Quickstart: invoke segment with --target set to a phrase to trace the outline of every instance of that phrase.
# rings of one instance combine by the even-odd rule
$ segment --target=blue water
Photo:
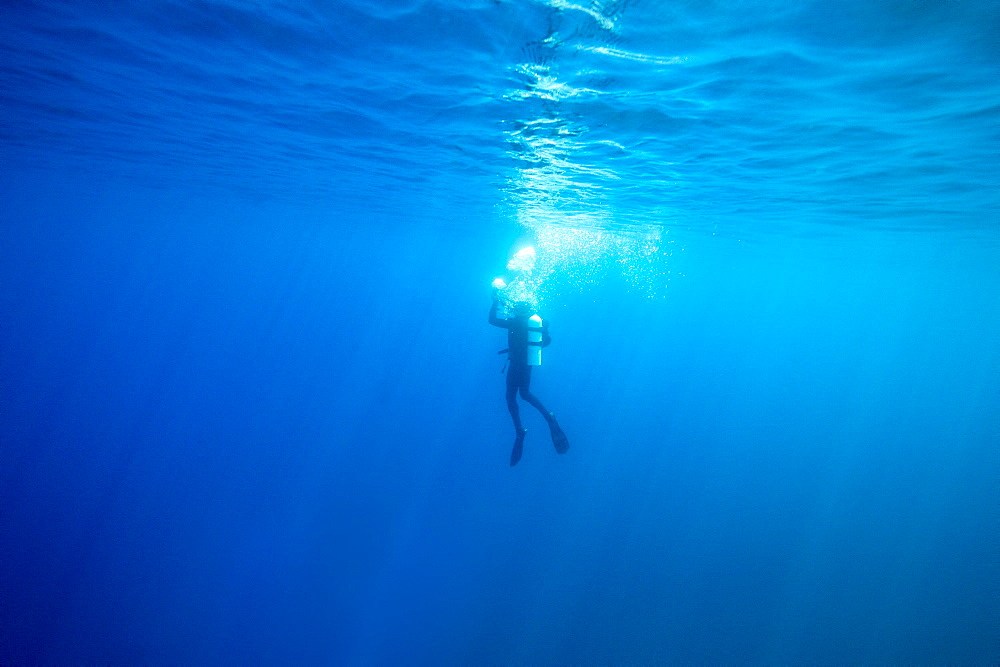
[[[387,2],[30,2],[5,2],[0,33],[0,662],[7,664],[997,664],[1000,654],[1000,14],[995,2],[881,0],[877,2],[470,0]],[[532,292],[553,336],[531,386],[567,430],[571,451],[556,455],[541,418],[527,406],[524,460],[508,466],[513,431],[503,398],[503,332],[486,324],[491,281],[523,246],[538,252]]]

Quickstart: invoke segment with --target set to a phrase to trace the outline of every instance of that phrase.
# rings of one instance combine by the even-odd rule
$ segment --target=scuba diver
[[[506,402],[515,427],[516,435],[510,459],[510,466],[516,465],[521,458],[526,430],[522,425],[516,396],[519,390],[523,399],[539,410],[548,423],[554,447],[559,454],[564,454],[570,448],[565,434],[559,426],[553,413],[547,411],[539,399],[530,392],[531,369],[533,365],[541,365],[541,348],[548,346],[551,340],[548,331],[548,327],[535,313],[528,301],[516,301],[513,306],[513,317],[506,319],[497,316],[499,298],[498,289],[495,289],[489,315],[489,324],[508,330],[508,348],[499,353],[507,353],[509,362],[506,378]]]

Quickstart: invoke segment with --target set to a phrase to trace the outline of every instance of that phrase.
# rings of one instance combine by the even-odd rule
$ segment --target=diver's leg
[[[535,407],[550,424],[554,421],[554,416],[544,406],[539,399],[522,386],[521,393],[521,397],[530,404]]]
[[[568,440],[558,423],[553,413],[549,412],[544,406],[539,399],[530,392],[530,367],[529,371],[526,375],[525,381],[520,386],[521,397],[535,407],[541,413],[548,423],[552,438],[553,445],[559,454],[563,454],[567,452],[569,448]]]
[[[516,465],[521,459],[523,448],[523,443],[526,432],[521,423],[517,401],[517,394],[520,378],[516,372],[508,372],[507,385],[506,397],[508,408],[512,418],[516,431],[514,444],[511,452],[510,461],[511,466]]]
[[[507,406],[516,430],[519,432],[523,430],[522,424],[519,413],[519,407],[516,399],[518,388],[517,384],[511,381],[510,375],[508,376],[506,395]]]
[[[539,399],[530,392],[530,376],[531,370],[529,366],[523,382],[520,385],[520,393],[522,398],[537,409],[550,424],[554,422],[554,416],[544,406]]]

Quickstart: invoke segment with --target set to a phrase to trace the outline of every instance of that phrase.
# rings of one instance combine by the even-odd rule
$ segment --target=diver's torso
[[[509,320],[508,337],[508,355],[511,364],[520,364],[527,365],[528,331],[529,322],[528,318],[522,317],[515,317]]]

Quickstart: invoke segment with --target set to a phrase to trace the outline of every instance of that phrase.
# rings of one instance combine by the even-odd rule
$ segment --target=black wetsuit
[[[508,319],[497,318],[497,303],[495,300],[490,310],[489,323],[508,330],[508,347],[507,351],[509,362],[506,379],[506,402],[516,430],[520,433],[523,429],[519,413],[519,407],[515,399],[519,390],[521,397],[535,407],[551,425],[555,420],[539,400],[530,391],[531,367],[528,363],[528,331],[532,324],[526,316],[518,316]],[[543,323],[541,347],[547,347],[551,341],[547,325]]]

